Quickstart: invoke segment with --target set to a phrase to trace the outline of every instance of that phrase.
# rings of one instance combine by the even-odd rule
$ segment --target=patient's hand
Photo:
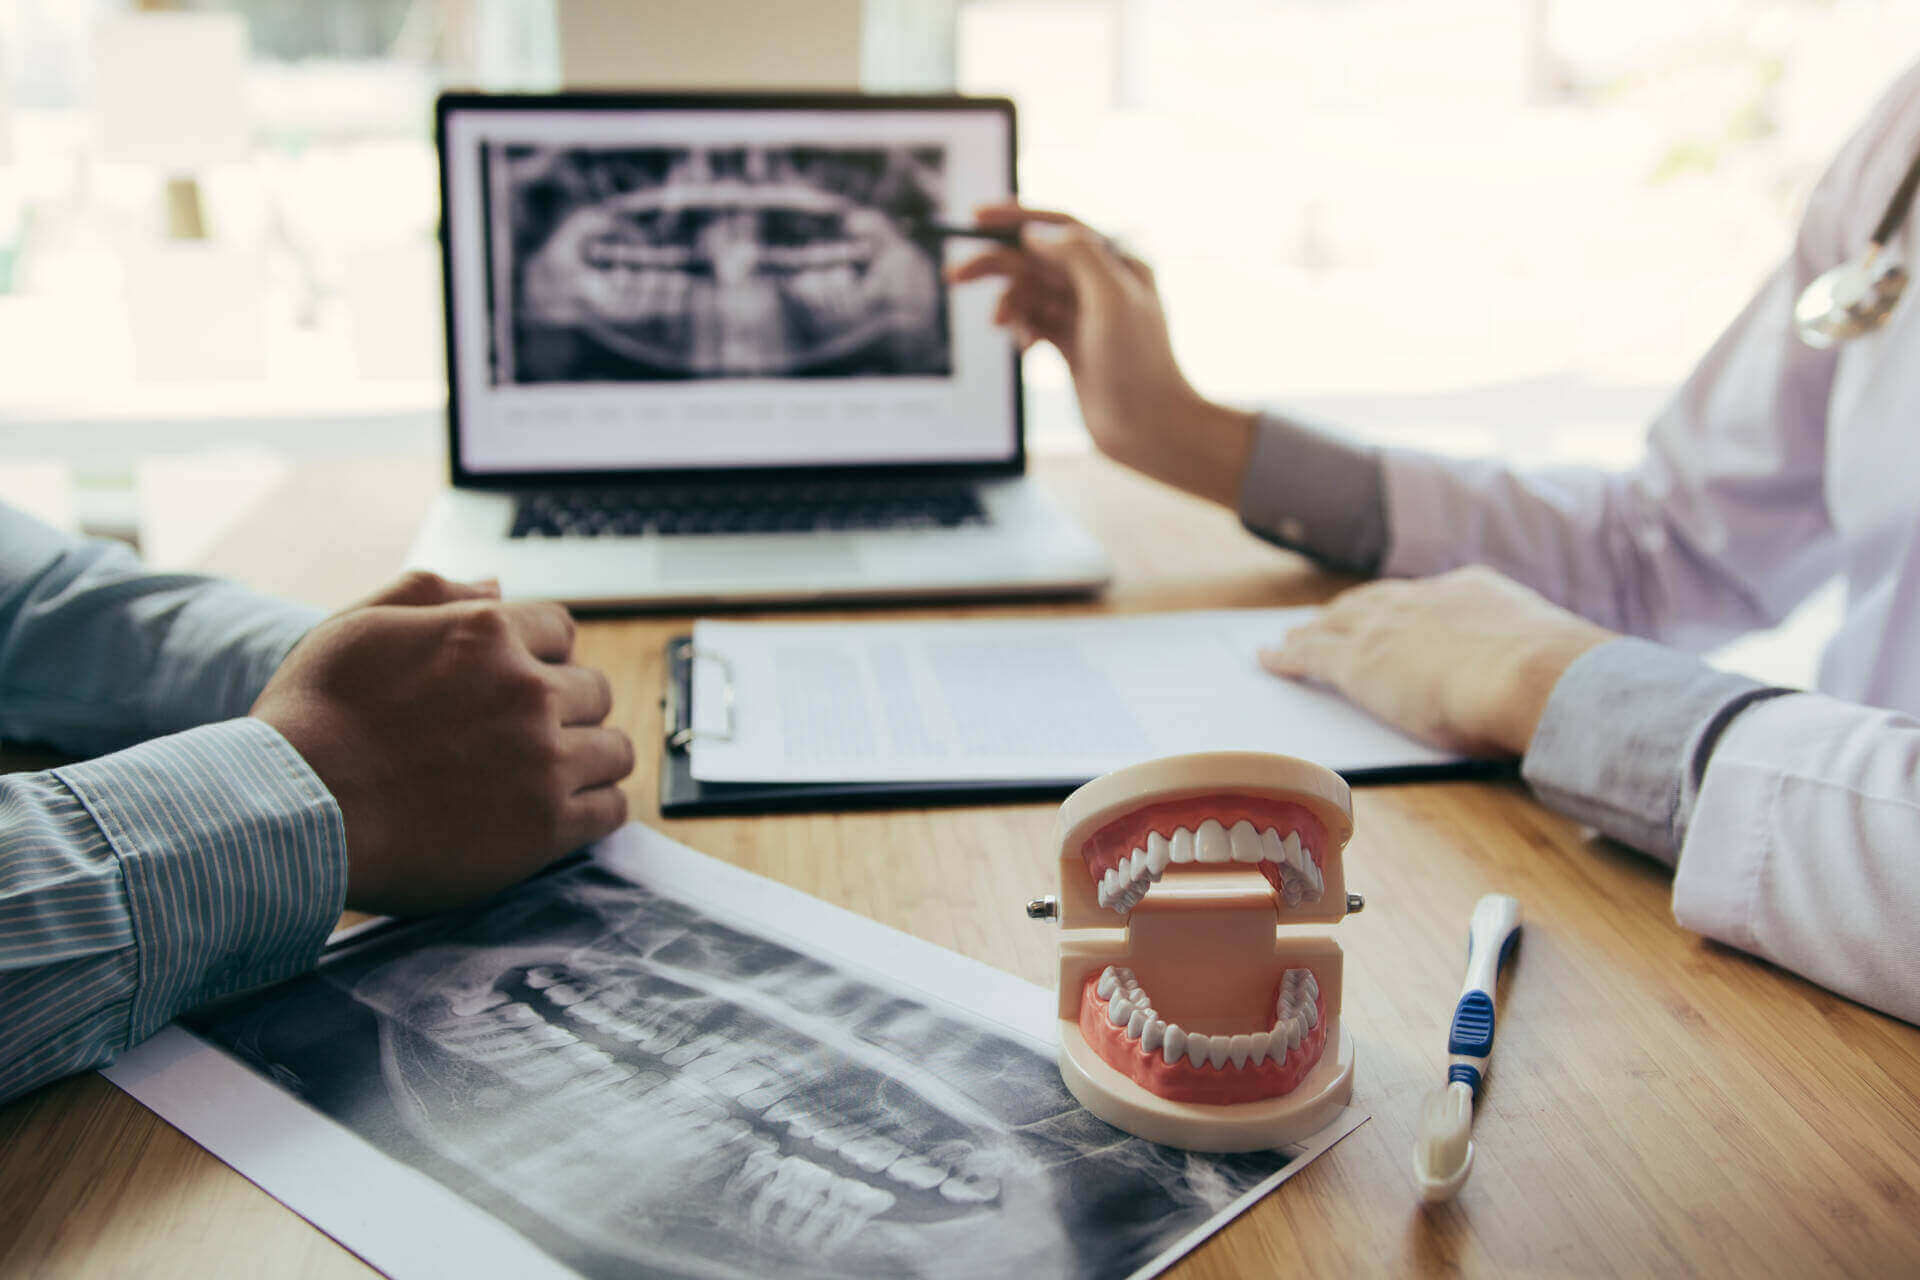
[[[250,710],[285,736],[330,790],[343,812],[349,859],[348,904],[376,912],[415,913],[478,900],[624,823],[628,806],[616,783],[631,771],[635,752],[625,733],[601,724],[610,709],[610,688],[600,672],[570,663],[575,627],[564,607],[545,603],[500,603],[495,588],[450,584],[430,574],[411,574],[373,597],[324,621],[295,646]]]
[[[1290,632],[1278,648],[1261,653],[1262,664],[1273,673],[1329,685],[1372,713],[1412,734],[1451,749],[1478,755],[1524,755],[1555,684],[1575,659],[1613,634],[1564,610],[1491,569],[1475,566],[1418,581],[1379,581],[1356,587],[1336,598],[1319,619]]]
[[[1098,446],[1114,458],[1152,476],[1227,505],[1234,505],[1251,437],[1252,415],[1213,404],[1195,391],[1177,365],[1152,270],[1066,214],[1002,204],[976,210],[977,226],[1023,228],[1025,248],[994,248],[955,266],[947,274],[956,283],[999,277],[1008,280],[994,319],[1013,331],[1023,350],[1037,340],[1054,343],[1069,364],[1085,424]]]

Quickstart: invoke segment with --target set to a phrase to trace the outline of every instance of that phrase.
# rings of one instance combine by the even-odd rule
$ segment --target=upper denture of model
[[[1210,796],[1169,801],[1144,806],[1102,827],[1085,842],[1080,853],[1096,886],[1098,903],[1124,916],[1132,910],[1171,865],[1255,865],[1290,906],[1319,900],[1324,890],[1322,864],[1328,841],[1325,825],[1308,806],[1292,801],[1260,796]]]

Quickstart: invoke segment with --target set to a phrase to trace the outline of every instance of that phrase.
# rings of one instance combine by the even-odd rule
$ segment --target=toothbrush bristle
[[[1423,1105],[1415,1148],[1418,1165],[1429,1178],[1437,1181],[1449,1178],[1463,1166],[1466,1160],[1472,1122],[1472,1091],[1466,1083],[1454,1082],[1427,1095]]]

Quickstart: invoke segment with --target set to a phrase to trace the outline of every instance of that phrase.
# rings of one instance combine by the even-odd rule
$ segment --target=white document
[[[1078,619],[837,624],[698,621],[694,631],[692,775],[708,782],[784,782],[1085,779],[1153,757],[1202,750],[1251,749],[1301,756],[1341,771],[1436,765],[1460,759],[1404,735],[1334,694],[1275,677],[1260,668],[1256,654],[1318,612],[1315,608],[1192,612]]]
[[[200,1035],[174,1026],[121,1057],[106,1077],[263,1189],[396,1280],[427,1277],[820,1276],[1153,1276],[1364,1121],[1354,1107],[1297,1147],[1233,1156],[1186,1155],[1127,1138],[1083,1113],[1065,1092],[1053,1063],[1055,1014],[1052,992],[700,854],[635,824],[596,846],[592,861],[543,877],[476,909],[387,935],[367,930],[310,976],[196,1017]],[[955,1163],[956,1194],[879,1172],[876,1150]]]

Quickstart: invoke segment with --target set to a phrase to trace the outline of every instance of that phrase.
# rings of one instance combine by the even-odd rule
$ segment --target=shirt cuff
[[[1556,683],[1522,764],[1522,776],[1542,802],[1670,865],[1678,856],[1708,757],[1730,720],[1755,701],[1787,692],[1714,669],[1692,656],[1642,640],[1623,637],[1598,646],[1579,657]]]
[[[1241,480],[1238,509],[1243,524],[1253,533],[1337,570],[1369,576],[1377,570],[1388,537],[1381,460],[1376,450],[1343,439],[1329,431],[1303,425],[1266,413],[1256,419],[1248,461]]]
[[[53,771],[98,825],[121,864],[138,955],[139,985],[129,1016],[129,1043],[145,1038],[185,1009],[230,993],[294,975],[312,966],[344,906],[348,868],[343,819],[334,798],[288,742],[262,720],[236,719],[149,741],[126,751]]]

